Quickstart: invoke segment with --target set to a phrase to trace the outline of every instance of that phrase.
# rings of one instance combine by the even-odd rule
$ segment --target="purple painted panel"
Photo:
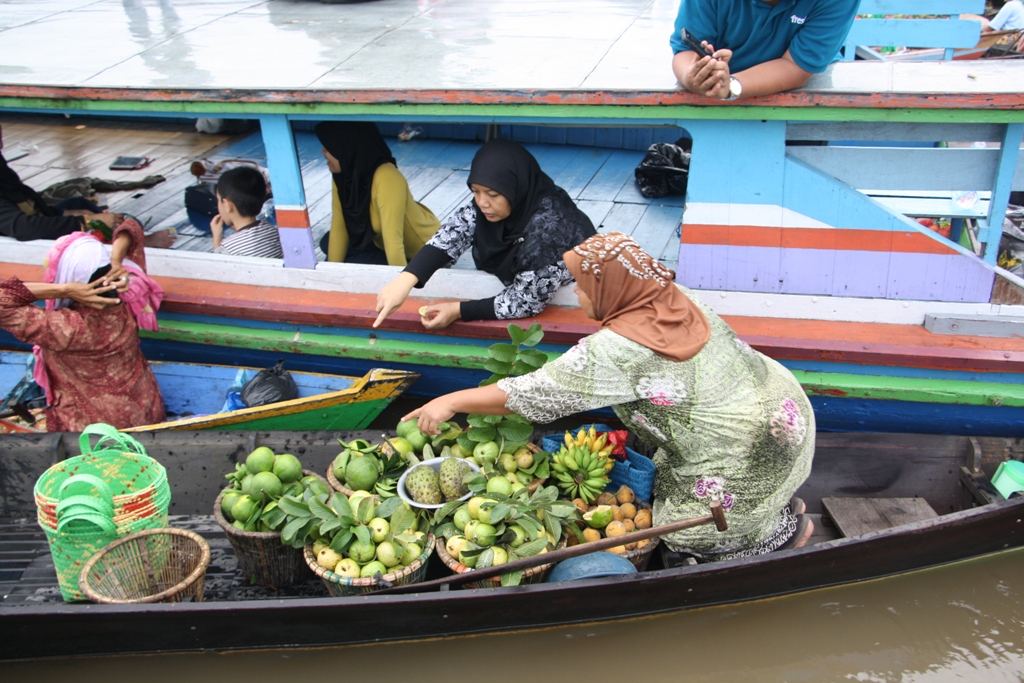
[[[791,294],[831,294],[837,252],[833,250],[813,249],[798,249],[788,248],[781,251],[780,292]]]
[[[692,289],[715,289],[713,282],[713,250],[717,247],[710,245],[680,244],[679,255],[676,276],[676,282]]]
[[[832,296],[856,296],[874,298],[882,298],[886,296],[889,268],[889,253],[877,251],[866,252],[850,251],[842,251],[835,260]]]
[[[941,300],[942,290],[950,257],[945,255],[899,252],[893,252],[890,256],[890,279],[886,298],[899,299],[928,300]]]
[[[729,246],[726,281],[726,289],[732,291],[750,291],[774,293],[779,292],[780,266],[780,247],[745,247]]]
[[[995,276],[994,271],[986,267],[984,263],[978,260],[962,256],[948,256],[946,274],[940,300],[947,301],[978,302],[989,302]]]
[[[285,267],[315,269],[317,263],[311,229],[307,228],[279,228],[279,235],[283,251]]]

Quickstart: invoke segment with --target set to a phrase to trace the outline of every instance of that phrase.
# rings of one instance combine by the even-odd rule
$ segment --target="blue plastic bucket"
[[[997,469],[991,481],[994,487],[1002,494],[1004,498],[1008,498],[1014,493],[1020,491],[1024,491],[1024,462],[1013,460],[1009,460],[1001,463]]]

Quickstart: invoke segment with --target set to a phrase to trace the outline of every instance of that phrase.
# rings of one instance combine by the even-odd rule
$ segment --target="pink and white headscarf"
[[[70,282],[88,283],[92,274],[97,268],[110,264],[111,246],[104,244],[90,233],[76,232],[58,239],[48,253],[44,265],[44,282],[62,284]],[[140,328],[152,331],[159,329],[156,314],[164,296],[162,288],[135,263],[127,259],[122,263],[129,274],[129,290],[118,294],[122,304],[126,306]],[[53,400],[40,346],[34,346],[33,351],[36,360],[33,373],[36,381],[46,392],[47,402],[51,405]],[[73,301],[65,299],[46,299],[45,306],[47,310],[55,310],[70,305]]]

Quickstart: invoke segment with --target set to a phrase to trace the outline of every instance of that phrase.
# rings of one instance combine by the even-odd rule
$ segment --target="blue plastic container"
[[[625,485],[632,489],[638,499],[648,503],[652,500],[654,480],[656,472],[656,467],[650,459],[631,449],[626,447],[626,461],[617,461],[609,474],[611,485],[606,489],[615,492],[620,486]],[[564,443],[564,433],[544,436],[541,441],[541,447],[544,451],[557,452]],[[597,432],[614,431],[606,425],[600,424],[582,425],[582,428],[589,430],[592,425]]]
[[[992,478],[991,482],[996,489],[1002,494],[1004,498],[1009,498],[1014,492],[1024,491],[1024,462],[1013,460],[1009,460],[1001,463]]]
[[[565,560],[554,567],[546,578],[546,582],[556,582],[599,577],[635,574],[638,570],[628,559],[612,553],[604,552],[595,552]]]

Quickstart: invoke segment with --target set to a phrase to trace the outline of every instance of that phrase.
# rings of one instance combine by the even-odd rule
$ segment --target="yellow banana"
[[[602,450],[605,446],[607,442],[607,432],[602,432],[594,441],[591,447],[591,452],[598,452]]]
[[[576,436],[575,443],[577,447],[585,445],[586,435],[586,431],[581,427]]]
[[[565,446],[572,448],[575,444],[570,432],[565,432],[564,438]]]

